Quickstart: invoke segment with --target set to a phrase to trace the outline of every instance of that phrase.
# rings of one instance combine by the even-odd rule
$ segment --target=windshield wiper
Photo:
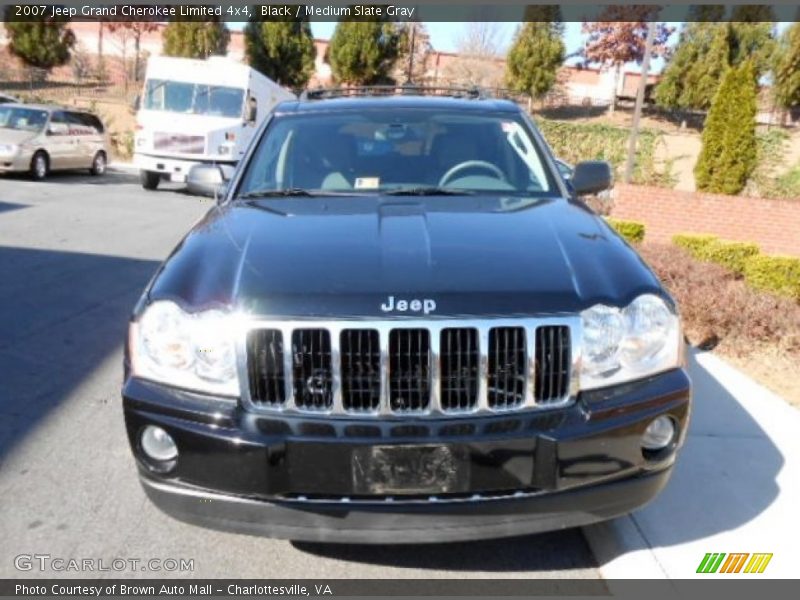
[[[285,189],[270,189],[249,191],[238,195],[237,198],[244,199],[249,199],[283,197],[313,197],[336,196],[351,195],[346,193],[322,190],[310,190],[302,188],[287,188]]]
[[[475,192],[468,190],[458,190],[432,186],[430,187],[422,187],[400,188],[383,192],[385,195],[398,196],[454,196],[475,195]]]

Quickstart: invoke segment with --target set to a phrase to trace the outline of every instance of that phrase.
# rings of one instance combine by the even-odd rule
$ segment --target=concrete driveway
[[[52,557],[102,559],[108,564],[115,558],[194,559],[194,572],[154,573],[129,569],[104,575],[280,578],[507,578],[597,578],[596,563],[579,530],[493,542],[414,547],[371,547],[300,544],[214,532],[182,524],[167,517],[150,505],[139,487],[124,431],[120,401],[122,347],[129,311],[155,269],[187,229],[210,207],[210,202],[172,191],[143,192],[133,176],[111,172],[106,178],[93,178],[81,175],[55,175],[44,184],[6,177],[0,181],[0,420],[0,577],[37,577],[82,576],[78,573],[16,570],[13,559],[22,554],[48,554]]]

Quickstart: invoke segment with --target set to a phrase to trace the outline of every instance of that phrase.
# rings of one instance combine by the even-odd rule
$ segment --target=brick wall
[[[755,242],[766,253],[800,256],[800,199],[790,200],[767,200],[755,198],[689,192],[653,187],[618,184],[614,190],[614,205],[612,216],[616,218],[638,221],[646,224],[646,239],[654,241],[668,241],[674,233],[707,233],[717,235],[724,239]]]

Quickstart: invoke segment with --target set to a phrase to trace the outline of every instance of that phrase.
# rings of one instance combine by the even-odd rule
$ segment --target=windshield
[[[47,121],[48,116],[48,112],[43,110],[6,106],[0,106],[0,127],[33,132],[41,131]]]
[[[308,190],[330,193],[498,193],[526,195],[551,195],[556,185],[544,164],[541,150],[520,115],[506,113],[480,113],[434,109],[395,109],[276,116],[269,125],[247,167],[238,194],[251,196],[278,190]]]
[[[143,109],[189,114],[216,116],[239,118],[243,113],[244,90],[239,88],[154,79],[149,79],[145,85],[145,95],[143,105]]]

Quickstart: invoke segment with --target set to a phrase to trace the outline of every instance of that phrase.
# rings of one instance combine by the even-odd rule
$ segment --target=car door
[[[66,111],[65,115],[69,126],[70,137],[73,141],[71,152],[71,164],[70,168],[87,168],[91,166],[93,154],[92,135],[92,129],[87,120],[87,116],[82,113],[70,111]]]
[[[106,152],[105,143],[105,129],[103,124],[98,117],[90,113],[82,113],[81,117],[86,129],[86,146],[89,165],[91,166],[94,156],[101,151]]]
[[[46,136],[45,149],[49,155],[50,169],[66,169],[71,168],[74,163],[74,154],[76,151],[77,139],[69,134],[69,125],[64,111],[53,111],[50,118],[46,131]]]

